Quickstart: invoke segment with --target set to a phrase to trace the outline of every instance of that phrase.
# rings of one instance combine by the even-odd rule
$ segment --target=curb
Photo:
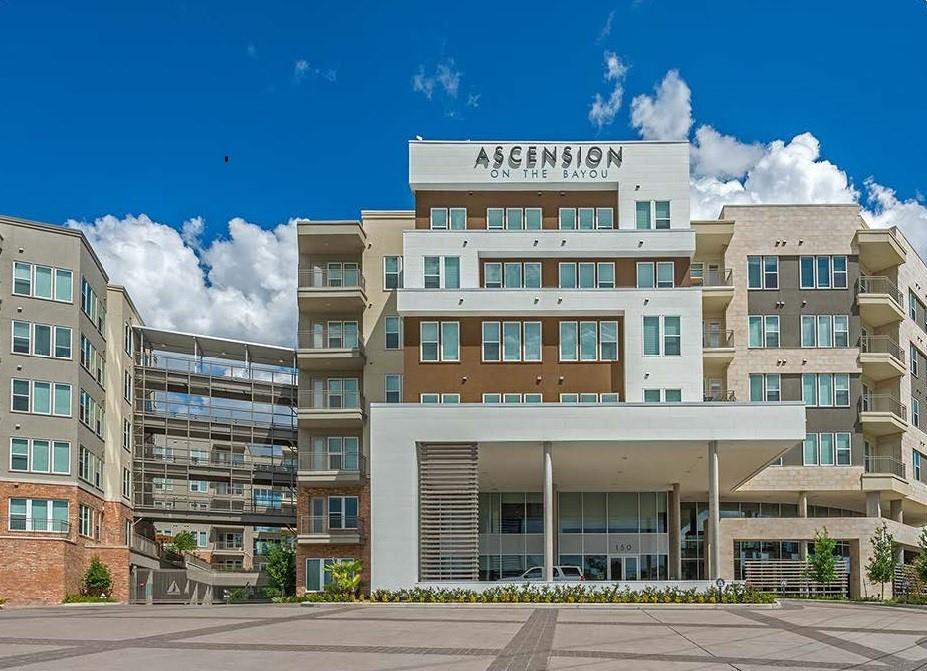
[[[404,602],[300,602],[300,607],[321,608],[330,605],[368,607],[397,607],[401,608],[420,607],[443,608],[516,609],[594,609],[617,610],[650,610],[654,609],[685,610],[770,610],[782,608],[780,601],[768,604],[725,604],[709,603],[705,604],[685,603],[655,603],[651,604],[635,603],[529,603],[523,602],[501,603],[474,603],[468,602],[452,603]]]
[[[76,607],[102,607],[121,606],[126,604],[122,602],[114,601],[116,602],[84,602],[66,603],[58,604],[59,606],[71,608]]]

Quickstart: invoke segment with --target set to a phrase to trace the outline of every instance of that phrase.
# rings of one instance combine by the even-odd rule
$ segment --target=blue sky
[[[431,138],[636,138],[627,113],[631,96],[649,92],[668,70],[676,67],[691,89],[694,118],[742,141],[768,141],[810,131],[821,141],[824,157],[839,165],[858,186],[870,174],[906,199],[926,190],[927,2],[699,2],[532,3],[136,2],[55,2],[0,0],[0,145],[5,167],[0,184],[0,211],[51,222],[144,213],[173,227],[194,216],[205,217],[205,239],[226,233],[226,222],[236,215],[269,228],[296,215],[323,218],[356,216],[361,208],[408,208],[406,140],[418,134]],[[593,94],[607,91],[602,68],[603,51],[612,50],[627,66],[624,102],[613,123],[598,130],[586,117]],[[412,88],[412,79],[421,67],[429,78],[440,63],[451,63],[460,80],[456,99],[437,84],[430,100]],[[611,33],[601,34],[611,14]]]

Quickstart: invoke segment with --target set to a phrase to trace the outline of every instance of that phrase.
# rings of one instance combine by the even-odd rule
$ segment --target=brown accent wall
[[[480,261],[480,287],[485,284],[485,274],[484,267],[486,263],[501,262],[525,262],[540,261],[542,265],[542,288],[557,288],[559,284],[559,263],[600,262],[615,262],[616,286],[620,288],[631,288],[636,287],[636,263],[641,262],[658,262],[673,261],[675,265],[674,270],[676,287],[686,287],[691,286],[690,268],[690,259],[683,257],[659,257],[637,258],[618,257],[572,258],[513,258],[485,258]]]
[[[621,317],[597,317],[596,321],[618,321],[618,362],[559,362],[559,318],[503,317],[487,316],[448,320],[460,321],[460,362],[425,363],[419,362],[420,322],[440,320],[440,318],[404,318],[404,354],[403,401],[413,403],[419,402],[421,393],[460,393],[462,402],[482,402],[482,393],[542,393],[544,402],[557,402],[561,393],[601,392],[617,392],[624,401],[623,346],[623,321]],[[482,362],[482,321],[513,321],[542,321],[542,362]]]
[[[420,229],[430,229],[430,210],[434,207],[467,207],[467,229],[486,229],[486,209],[490,207],[542,207],[542,225],[544,229],[557,229],[559,225],[559,207],[610,207],[614,209],[614,223],[618,227],[618,191],[580,191],[572,190],[563,192],[549,191],[420,191],[416,194],[415,217],[415,228]]]

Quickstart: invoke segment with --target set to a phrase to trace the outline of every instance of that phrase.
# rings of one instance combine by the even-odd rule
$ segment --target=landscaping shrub
[[[96,556],[93,556],[89,566],[83,577],[82,584],[82,595],[94,597],[108,597],[111,591],[112,579],[110,571],[106,565]]]
[[[115,602],[115,599],[109,596],[99,596],[87,594],[69,594],[63,599],[63,603],[108,603]]]

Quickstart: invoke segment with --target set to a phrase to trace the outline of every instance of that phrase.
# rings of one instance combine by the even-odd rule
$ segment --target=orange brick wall
[[[60,603],[66,595],[79,592],[83,575],[93,556],[97,556],[109,567],[113,580],[113,596],[120,601],[127,601],[129,596],[129,551],[124,539],[125,519],[132,519],[131,509],[119,502],[106,502],[76,486],[1,482],[0,487],[0,564],[0,596],[12,604]],[[70,530],[66,534],[9,531],[9,498],[68,499]],[[78,535],[78,506],[82,503],[102,513],[99,541]]]

